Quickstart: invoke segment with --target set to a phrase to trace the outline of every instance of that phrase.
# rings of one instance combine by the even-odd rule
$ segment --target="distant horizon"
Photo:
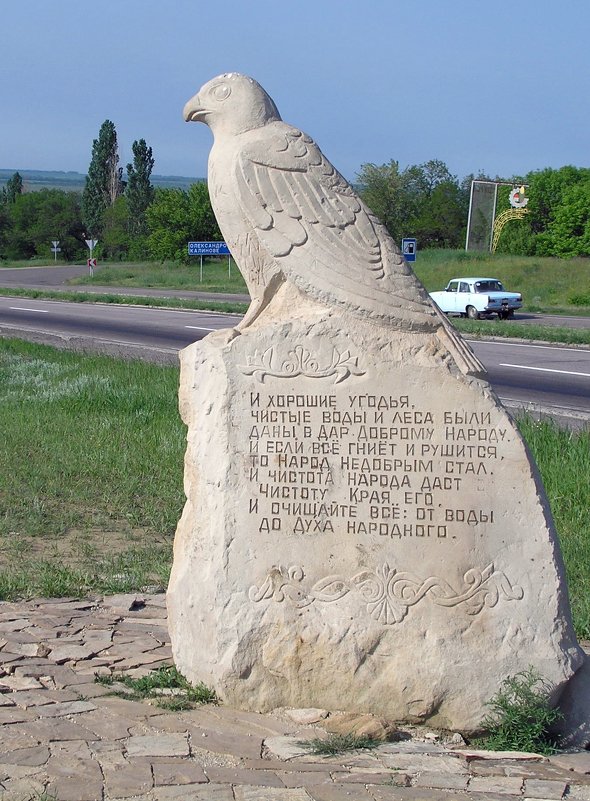
[[[51,170],[43,170],[41,169],[0,167],[0,182],[5,178],[4,174],[7,173],[9,178],[16,172],[22,175],[26,174],[41,175],[50,175],[54,174],[65,175],[71,175],[87,177],[87,173],[74,170],[63,170],[59,169]],[[158,173],[152,173],[152,178],[176,178],[191,179],[196,181],[206,179],[206,176],[190,176],[178,174]]]

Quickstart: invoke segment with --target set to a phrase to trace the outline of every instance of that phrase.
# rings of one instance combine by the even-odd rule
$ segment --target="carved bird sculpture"
[[[314,299],[405,330],[439,330],[444,327],[451,338],[456,339],[399,252],[390,235],[308,135],[282,121],[274,101],[254,79],[237,73],[227,73],[208,81],[184,107],[184,120],[204,122],[211,130],[215,140],[209,156],[208,179],[211,202],[222,233],[248,286],[252,302],[240,328],[247,327],[265,308],[283,281],[289,281]]]

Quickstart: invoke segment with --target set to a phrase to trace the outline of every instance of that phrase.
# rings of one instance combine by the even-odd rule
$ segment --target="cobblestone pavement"
[[[424,730],[407,740],[385,744],[376,749],[326,758],[307,755],[297,742],[318,735],[318,730],[303,723],[305,713],[262,715],[212,705],[185,712],[171,712],[150,704],[114,697],[105,686],[95,682],[95,674],[122,671],[137,676],[171,662],[164,595],[124,595],[86,601],[63,599],[0,604],[0,800],[57,799],[61,801],[111,801],[122,799],[145,801],[421,801],[509,801],[514,798],[590,801],[590,752],[545,757],[517,754],[502,755],[446,746]]]

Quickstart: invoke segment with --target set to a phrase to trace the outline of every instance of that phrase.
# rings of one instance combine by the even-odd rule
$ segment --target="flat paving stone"
[[[375,786],[368,788],[372,801],[468,801],[509,801],[510,796],[499,796],[479,794],[467,794],[460,792],[439,789],[415,787],[399,788],[384,786]]]
[[[96,734],[83,726],[73,721],[54,719],[48,719],[44,720],[39,720],[19,725],[19,729],[22,733],[30,736],[41,742],[68,741],[90,741],[96,739]]]
[[[243,784],[274,787],[284,787],[283,783],[277,774],[271,771],[254,771],[242,768],[231,768],[212,765],[205,767],[205,772],[209,780],[213,783]]]
[[[235,801],[310,801],[310,796],[305,790],[299,789],[282,789],[244,786],[234,788]]]
[[[565,782],[547,780],[529,779],[525,779],[523,795],[528,798],[543,799],[561,799],[565,794],[569,785]]]
[[[181,786],[173,786],[154,788],[151,797],[156,801],[235,801],[235,797],[231,786],[225,784],[221,785],[207,784],[208,785],[194,784],[186,784]]]
[[[152,762],[151,766],[154,778],[154,784],[157,786],[178,785],[202,783],[209,782],[203,767],[185,760],[180,762]]]
[[[522,791],[524,780],[519,777],[472,777],[469,783],[469,791],[472,792],[516,795],[520,795]]]
[[[414,786],[420,788],[426,788],[462,791],[467,789],[468,784],[470,777],[466,774],[432,773],[420,773],[413,781]]]
[[[304,788],[313,801],[372,801],[375,797],[368,792],[365,788],[359,785],[344,785],[340,784],[326,785],[322,784],[311,787]]]
[[[339,773],[336,780],[341,783],[380,784],[390,783],[394,774],[390,771],[381,771],[353,770],[348,773]],[[406,784],[407,778],[404,774],[404,779],[403,784]]]
[[[568,801],[590,801],[590,785],[570,785],[567,796]]]
[[[38,715],[43,718],[63,717],[92,711],[97,708],[93,703],[88,701],[77,700],[75,701],[68,701],[61,703],[56,703],[49,705],[45,705],[37,709]]]
[[[435,773],[466,774],[468,771],[466,763],[462,760],[456,757],[448,755],[414,754],[396,754],[392,753],[380,754],[379,752],[378,757],[381,763],[387,767],[393,769],[403,770],[409,773]]]
[[[43,781],[33,776],[32,777],[9,779],[3,782],[2,792],[1,801],[23,801],[27,799],[41,798],[45,788]]]
[[[590,773],[590,751],[582,751],[577,753],[552,755],[549,759],[549,763],[556,766],[581,773]]]
[[[39,745],[26,748],[16,749],[0,755],[0,761],[4,764],[28,766],[38,767],[46,764],[50,756],[49,748],[45,745]]]
[[[275,736],[265,740],[264,746],[267,753],[281,760],[289,760],[301,758],[309,754],[309,749],[298,745],[296,738],[289,736]],[[316,735],[312,732],[309,739]]]
[[[231,731],[217,731],[209,729],[200,729],[188,727],[192,745],[197,748],[202,748],[215,753],[228,754],[240,757],[260,758],[263,742],[262,737],[242,734],[236,734]]]
[[[166,756],[188,757],[190,752],[188,740],[187,736],[180,734],[159,734],[155,735],[137,736],[128,738],[125,742],[126,751],[129,756],[145,756],[149,757]]]
[[[105,793],[112,798],[125,798],[143,794],[151,790],[153,784],[153,780],[151,768],[150,764],[140,763],[128,764],[130,763],[103,768]]]
[[[28,710],[19,708],[15,706],[13,707],[0,707],[0,726],[17,723],[24,723],[35,720],[36,715]]]
[[[100,739],[119,740],[124,739],[129,737],[131,728],[136,725],[136,721],[113,713],[105,714],[103,710],[94,709],[96,710],[80,714],[75,720],[92,732]]]
[[[292,788],[305,787],[321,784],[334,784],[334,779],[330,773],[316,772],[302,772],[284,773],[278,770],[277,774],[281,780],[284,786]]]

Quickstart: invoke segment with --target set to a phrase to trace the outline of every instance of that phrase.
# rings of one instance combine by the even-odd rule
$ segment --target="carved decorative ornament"
[[[261,354],[256,351],[253,357],[248,359],[248,364],[238,367],[244,375],[253,375],[259,382],[263,383],[266,375],[278,378],[291,378],[302,376],[309,378],[325,378],[335,376],[335,384],[340,383],[350,375],[361,376],[366,372],[358,367],[358,357],[353,357],[348,349],[341,354],[334,346],[331,356],[321,362],[320,357],[298,344],[294,349],[288,351],[287,356],[279,356],[272,346]]]
[[[512,584],[503,572],[495,570],[493,562],[482,570],[472,568],[463,575],[464,586],[457,590],[444,579],[434,576],[422,579],[409,572],[399,572],[385,563],[373,571],[363,570],[349,579],[334,575],[321,579],[307,590],[302,584],[305,574],[300,566],[285,567],[277,566],[270,571],[260,586],[251,586],[249,593],[250,599],[255,602],[269,599],[279,603],[288,600],[299,609],[314,603],[333,603],[352,592],[358,593],[366,603],[367,612],[373,620],[387,626],[401,622],[407,614],[410,607],[427,597],[438,606],[453,607],[463,605],[468,615],[477,615],[485,607],[495,607],[501,597],[505,600],[521,600],[525,594],[520,586]]]

